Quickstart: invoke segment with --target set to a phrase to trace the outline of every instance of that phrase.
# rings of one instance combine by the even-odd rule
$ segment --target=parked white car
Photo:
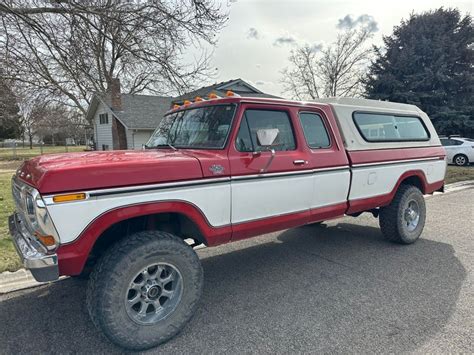
[[[460,166],[466,166],[474,162],[474,139],[469,138],[453,137],[439,139],[446,150],[447,154],[447,160],[448,164],[454,164]]]

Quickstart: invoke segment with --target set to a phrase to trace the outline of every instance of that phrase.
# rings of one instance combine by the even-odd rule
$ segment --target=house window
[[[107,145],[103,144],[102,147],[103,152],[104,151],[109,150],[109,145]]]
[[[106,113],[102,113],[104,114],[99,114],[99,123],[102,124],[106,124],[110,123],[108,121],[108,114]]]

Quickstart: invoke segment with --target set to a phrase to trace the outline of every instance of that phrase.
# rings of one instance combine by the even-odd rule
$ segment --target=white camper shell
[[[414,105],[356,98],[324,98],[316,101],[330,105],[337,120],[344,142],[346,150],[351,151],[374,149],[385,149],[417,147],[442,146],[438,136],[427,114]],[[403,130],[410,137],[404,138],[401,132],[401,128],[397,118],[402,119]],[[364,119],[364,126],[357,125],[359,116]]]

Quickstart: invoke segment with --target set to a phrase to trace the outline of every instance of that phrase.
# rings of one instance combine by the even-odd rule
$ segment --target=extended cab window
[[[238,151],[247,152],[259,151],[263,149],[259,144],[257,137],[257,131],[260,129],[278,129],[278,134],[275,140],[273,147],[276,151],[283,151],[294,150],[296,147],[293,131],[289,115],[285,111],[262,110],[246,110],[242,119],[239,130],[236,142],[236,147]]]
[[[413,116],[400,116],[388,114],[370,113],[366,113],[354,112],[354,121],[358,129],[365,140],[370,142],[399,141],[424,141],[429,139],[429,135],[424,125],[419,117]]]
[[[309,147],[314,149],[317,148],[325,148],[330,146],[330,140],[326,128],[320,115],[315,113],[306,113],[300,113],[299,117],[303,130],[305,138]]]

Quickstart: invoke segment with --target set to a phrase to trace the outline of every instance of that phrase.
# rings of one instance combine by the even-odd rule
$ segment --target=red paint
[[[20,169],[24,174],[24,180],[38,189],[42,194],[46,194],[69,191],[75,191],[137,185],[202,178],[202,170],[199,162],[195,157],[179,152],[152,150],[144,151],[115,151],[72,153],[45,155],[37,157],[25,162]],[[27,174],[31,175],[31,179],[26,179]]]
[[[100,235],[113,225],[121,221],[136,217],[161,213],[179,213],[184,215],[194,222],[198,227],[201,233],[206,239],[207,245],[212,246],[225,243],[231,240],[231,226],[226,226],[218,228],[211,227],[203,213],[195,206],[187,202],[179,201],[173,201],[171,202],[150,203],[128,206],[112,210],[100,216],[91,223],[81,234],[77,240],[70,244],[61,245],[57,252],[59,263],[60,275],[74,275],[79,274],[82,270],[89,254],[93,246]]]
[[[232,241],[244,239],[259,235],[265,234],[306,224],[309,222],[310,215],[309,211],[305,211],[283,215],[242,223],[232,225],[233,232],[232,237]]]
[[[347,153],[352,164],[360,164],[382,162],[387,162],[399,160],[418,159],[438,157],[443,160],[446,155],[445,149],[441,146],[432,146],[430,147],[404,148],[392,149],[365,150],[361,151],[348,151]]]
[[[275,106],[274,101],[268,102],[259,100],[255,101],[252,98],[252,102],[243,102],[237,111],[234,121],[234,128],[230,138],[230,142],[228,150],[232,176],[239,176],[256,174],[260,173],[260,169],[264,167],[270,158],[271,152],[262,152],[256,156],[248,152],[240,152],[235,148],[235,143],[244,112],[249,109],[272,110],[276,110],[286,112],[290,118],[297,146],[294,151],[278,151],[271,165],[268,170],[269,173],[295,171],[302,171],[317,168],[323,168],[341,166],[347,166],[349,163],[344,147],[342,139],[337,128],[337,124],[334,116],[328,105],[320,104],[316,104],[280,106]],[[332,144],[329,148],[319,149],[313,149],[309,148],[306,142],[303,131],[299,122],[299,112],[314,112],[319,114],[323,119],[328,130]],[[301,165],[296,165],[292,162],[296,160],[304,160],[308,163]]]

